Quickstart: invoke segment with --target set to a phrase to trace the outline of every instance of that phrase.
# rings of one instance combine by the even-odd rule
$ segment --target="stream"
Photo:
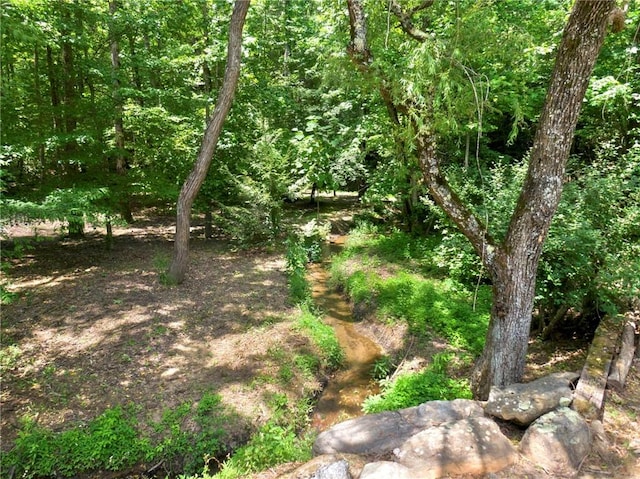
[[[329,273],[327,269],[331,262],[331,254],[339,250],[346,237],[336,237],[328,248],[330,252],[324,252],[322,262],[311,264],[308,271],[308,277],[312,290],[312,296],[315,303],[324,313],[324,322],[333,327],[340,345],[344,352],[345,358],[343,367],[332,376],[320,397],[313,415],[313,426],[320,431],[324,430],[337,423],[363,414],[361,408],[363,400],[368,396],[379,392],[378,383],[371,378],[372,366],[382,353],[378,344],[356,330],[351,307],[340,293],[333,291],[328,287]]]

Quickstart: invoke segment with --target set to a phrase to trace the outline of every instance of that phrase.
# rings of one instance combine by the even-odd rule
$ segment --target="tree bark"
[[[540,256],[562,193],[566,166],[580,110],[593,68],[605,39],[609,15],[615,7],[615,0],[576,0],[563,34],[532,149],[528,172],[505,237],[493,264],[489,264],[493,282],[493,307],[484,351],[477,366],[473,387],[475,396],[483,399],[487,397],[492,386],[504,386],[521,380],[524,369],[535,294],[536,274]]]
[[[615,6],[615,0],[577,0],[565,28],[531,154],[528,173],[504,240],[499,244],[489,235],[487,227],[459,197],[451,187],[441,169],[436,147],[437,137],[431,126],[431,110],[428,105],[419,110],[413,105],[392,105],[395,112],[404,112],[412,108],[420,112],[422,128],[414,123],[416,148],[425,182],[433,198],[471,243],[491,275],[493,287],[493,306],[483,354],[477,364],[473,379],[474,395],[485,400],[492,386],[503,386],[519,381],[524,371],[535,293],[536,273],[541,252],[562,192],[565,167],[580,109],[592,70],[604,40],[609,14]],[[347,0],[352,38],[347,53],[362,72],[371,73],[373,56],[366,40],[366,20],[361,0]],[[407,34],[418,41],[427,41],[428,37],[418,30],[410,20],[414,11],[404,12],[399,2],[392,2],[392,10]],[[386,103],[392,101],[384,78],[378,78],[382,95]],[[419,7],[426,8],[433,2],[425,1]],[[426,92],[423,96],[428,99],[433,96]]]
[[[120,74],[121,76],[119,36],[116,17],[118,8],[117,0],[110,0],[109,5],[110,21],[109,30],[112,80],[113,117],[114,129],[115,157],[115,167],[116,173],[124,177],[127,170],[127,162],[125,146],[125,135],[123,117],[123,101],[120,89],[121,89]],[[122,218],[128,223],[132,223],[134,220],[131,207],[130,195],[125,191],[121,191],[119,203],[119,207]],[[125,180],[122,183],[126,185]]]
[[[184,281],[188,267],[189,241],[191,208],[209,169],[225,119],[231,107],[239,77],[241,61],[242,31],[249,6],[251,0],[235,0],[229,31],[227,61],[222,88],[219,94],[213,114],[208,123],[195,165],[182,187],[177,203],[175,241],[172,262],[169,268],[168,277],[172,282],[179,283]]]

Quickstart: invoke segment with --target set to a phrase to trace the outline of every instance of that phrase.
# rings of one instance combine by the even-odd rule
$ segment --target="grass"
[[[382,234],[376,227],[364,226],[352,235],[344,250],[333,259],[331,272],[332,283],[345,291],[354,304],[367,306],[358,309],[375,312],[376,318],[391,325],[402,322],[407,324],[409,333],[420,340],[428,340],[436,337],[445,340],[449,351],[455,351],[457,362],[468,363],[482,352],[490,315],[491,291],[488,285],[468,285],[448,277],[448,271],[439,262],[437,253],[439,237],[416,237],[397,231]],[[389,357],[374,365],[374,375],[381,383],[381,393],[366,399],[363,410],[368,413],[410,407],[430,400],[471,398],[468,380],[453,378],[449,366],[454,354],[449,352],[432,357],[432,364],[422,371],[401,375],[392,381],[388,379],[393,362]]]
[[[306,333],[321,351],[322,365],[330,369],[336,369],[340,367],[344,360],[344,353],[340,345],[332,327],[324,323],[321,316],[313,311],[309,304],[305,304],[300,307],[300,313],[297,322],[297,326]]]
[[[468,380],[451,378],[448,373],[447,366],[451,358],[450,354],[445,353],[434,356],[432,364],[423,371],[402,375],[396,381],[381,380],[381,393],[367,398],[363,405],[363,410],[367,413],[374,413],[391,410],[395,410],[420,404],[427,401],[440,400],[450,400],[458,398],[473,398]]]
[[[142,462],[163,462],[167,473],[183,472],[192,473],[202,470],[208,457],[223,454],[225,431],[223,425],[232,419],[221,404],[221,398],[216,394],[206,391],[197,403],[184,403],[173,409],[166,409],[160,422],[153,423],[151,434],[144,432],[139,425],[135,406],[110,408],[91,421],[60,432],[54,432],[38,425],[34,419],[28,417],[23,419],[18,437],[12,449],[1,456],[0,462],[2,471],[13,471],[14,476],[26,479],[41,477],[70,477],[96,470],[118,471]],[[198,427],[192,430],[184,425],[194,422]]]

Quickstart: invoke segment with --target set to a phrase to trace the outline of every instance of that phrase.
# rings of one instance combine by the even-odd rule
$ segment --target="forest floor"
[[[191,246],[191,264],[186,282],[178,286],[164,285],[160,279],[172,253],[173,217],[147,216],[126,227],[114,228],[114,247],[107,251],[101,231],[97,230],[79,240],[60,237],[51,225],[15,226],[7,230],[12,240],[37,234],[40,239],[18,259],[11,260],[10,270],[3,274],[9,291],[16,294],[12,303],[2,307],[2,379],[0,421],[3,451],[12,447],[24,415],[34,418],[39,425],[58,431],[86,422],[111,407],[135,403],[144,420],[159,421],[165,411],[186,402],[197,401],[205,391],[217,392],[237,420],[229,426],[231,448],[245,440],[249,431],[269,418],[274,395],[285,394],[292,403],[321,389],[321,380],[297,375],[287,381],[275,381],[283,359],[306,353],[312,348],[307,338],[294,327],[295,310],[289,302],[283,248],[268,247],[239,250],[226,241],[203,239],[197,228]],[[640,439],[640,366],[636,360],[623,393],[610,392],[603,422],[609,443],[605,451],[592,454],[582,466],[581,478],[640,478],[640,461],[630,446]],[[572,342],[542,344],[534,342],[531,347],[528,375],[531,379],[551,370],[581,368],[588,345]],[[360,324],[372,337],[386,338],[388,350],[399,333],[381,324]],[[520,464],[520,477],[551,477],[527,464]],[[347,221],[349,211],[328,208],[328,214],[336,222]],[[288,466],[255,477],[275,477]],[[300,209],[299,218],[310,212]]]

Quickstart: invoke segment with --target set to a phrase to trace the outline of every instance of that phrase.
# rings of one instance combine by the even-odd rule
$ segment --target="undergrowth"
[[[402,321],[407,323],[412,334],[419,336],[427,336],[433,332],[445,338],[451,346],[469,351],[473,355],[480,354],[484,346],[484,341],[490,315],[491,291],[489,286],[483,284],[475,290],[469,288],[453,280],[426,277],[421,274],[400,270],[390,274],[381,275],[375,267],[366,266],[372,261],[370,257],[363,259],[347,251],[345,255],[339,256],[334,260],[331,270],[333,281],[341,286],[354,304],[365,304],[375,307],[379,319],[389,322]]]
[[[363,411],[367,413],[374,413],[391,410],[396,410],[421,404],[427,401],[438,400],[450,400],[458,398],[473,398],[468,380],[451,378],[448,373],[447,367],[452,357],[450,353],[442,353],[433,357],[431,365],[422,371],[403,375],[393,381],[386,379],[380,380],[381,392],[376,395],[370,396],[363,402]]]
[[[225,423],[231,418],[221,404],[220,395],[205,392],[197,404],[185,403],[174,409],[166,410],[161,421],[153,425],[153,434],[144,433],[138,423],[135,407],[116,407],[108,409],[88,423],[59,432],[54,432],[37,424],[34,419],[25,416],[13,448],[0,457],[0,469],[5,477],[19,477],[25,479],[45,477],[70,477],[96,470],[118,471],[142,462],[163,464],[165,472],[169,474],[181,471],[189,473],[202,470],[209,456],[221,455],[224,451]],[[197,425],[195,429],[184,426],[191,421]]]
[[[374,312],[377,319],[393,325],[399,322],[407,323],[409,334],[420,340],[428,340],[434,337],[445,339],[450,349],[455,351],[457,363],[470,361],[482,352],[490,315],[491,291],[488,285],[463,282],[464,277],[456,274],[442,263],[439,239],[435,237],[416,237],[397,231],[383,233],[378,228],[365,224],[352,234],[344,250],[333,259],[331,272],[333,285],[343,290],[360,310]],[[449,366],[454,356],[450,351],[434,356],[430,365],[422,371],[406,374],[390,379],[392,366],[390,358],[374,366],[373,376],[380,382],[381,392],[364,400],[363,411],[371,413],[414,406],[430,400],[446,400],[472,397],[468,380],[454,378]]]

